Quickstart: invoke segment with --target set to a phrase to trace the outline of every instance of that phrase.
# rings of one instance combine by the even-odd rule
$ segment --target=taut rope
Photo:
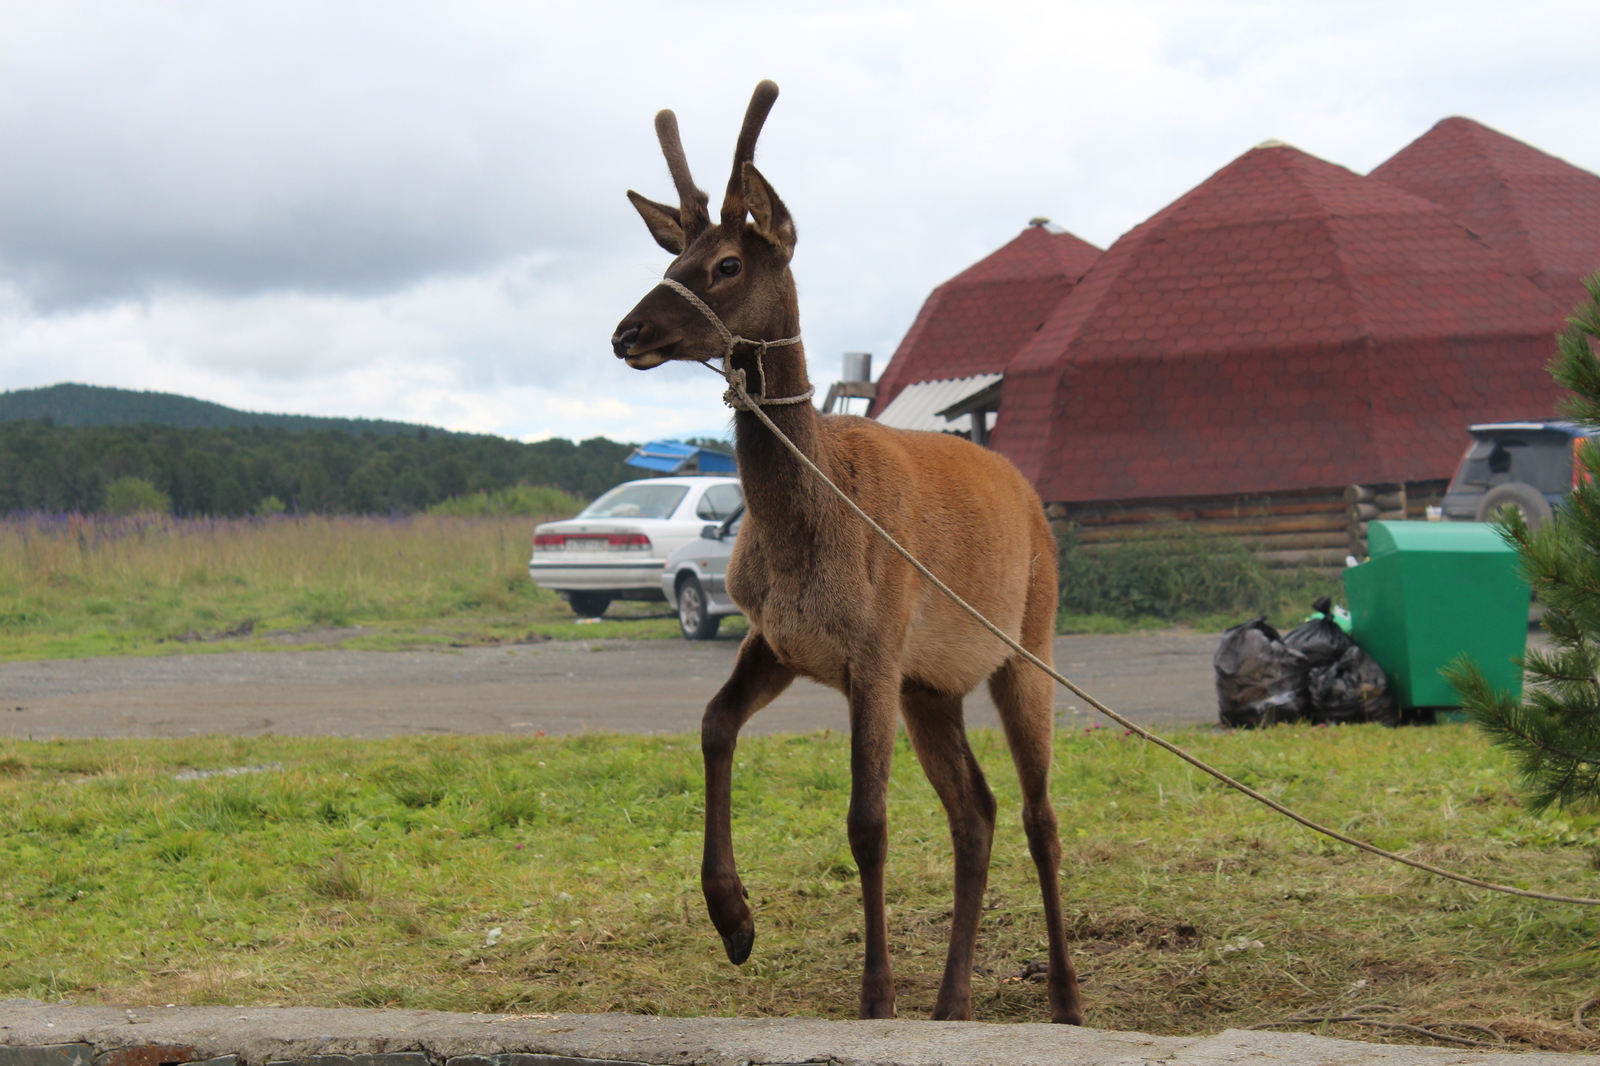
[[[761,406],[777,402],[799,402],[810,395],[777,401],[752,399],[745,390],[743,373],[728,366],[726,361],[722,373],[729,384],[727,399],[731,406],[752,412],[803,465],[898,554],[950,600],[1020,656],[1123,728],[1162,748],[1232,788],[1313,831],[1372,854],[1447,879],[1491,891],[1553,902],[1600,907],[1600,899],[1544,893],[1493,883],[1399,855],[1320,824],[1253,789],[1156,734],[1118,714],[1033,654],[964,600],[918,560],[841,489],[775,425]],[[717,317],[688,291],[682,290],[726,333]],[[744,342],[766,346],[795,343],[798,338],[777,342]]]

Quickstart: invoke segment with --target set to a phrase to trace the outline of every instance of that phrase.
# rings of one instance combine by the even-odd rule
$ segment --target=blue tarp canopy
[[[738,468],[732,455],[674,441],[655,441],[639,447],[624,461],[627,465],[668,474],[694,473],[709,474],[735,474]]]

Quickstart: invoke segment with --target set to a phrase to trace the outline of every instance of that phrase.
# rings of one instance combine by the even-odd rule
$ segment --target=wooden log
[[[1300,533],[1273,535],[1256,538],[1235,538],[1252,552],[1293,549],[1332,548],[1345,549],[1348,543],[1348,534],[1342,530],[1325,532]]]
[[[1185,507],[1140,507],[1121,509],[1101,509],[1087,506],[1076,510],[1065,506],[1060,517],[1068,517],[1082,526],[1129,525],[1166,521],[1190,521],[1216,519],[1247,519],[1322,514],[1338,514],[1346,509],[1338,495],[1329,494],[1326,498],[1259,505],[1225,503],[1201,504]]]
[[[1398,521],[1407,520],[1404,512],[1396,511],[1392,512],[1381,512],[1377,520],[1390,521]],[[1368,523],[1364,521],[1356,524],[1353,528],[1364,541],[1368,534]]]
[[[1403,507],[1406,493],[1405,485],[1350,485],[1344,492],[1344,497],[1347,504],[1353,505],[1361,503],[1376,503],[1381,509],[1390,510]]]
[[[1310,547],[1326,547],[1344,552],[1349,548],[1350,539],[1345,530],[1331,530],[1324,533],[1280,533],[1268,536],[1231,536],[1225,539],[1249,552],[1280,551]],[[1181,551],[1188,543],[1171,539],[1151,538],[1132,541],[1078,541],[1078,549],[1087,555],[1113,551],[1119,547],[1137,546],[1152,551]]]
[[[1303,532],[1343,532],[1347,526],[1346,515],[1335,513],[1331,514],[1266,519],[1253,521],[1240,519],[1199,521],[1180,524],[1183,531],[1206,536],[1244,537]],[[1166,523],[1139,526],[1081,527],[1075,532],[1080,543],[1142,542],[1155,539],[1176,540]]]
[[[1343,531],[1288,534],[1271,536],[1218,538],[1215,543],[1226,550],[1236,546],[1254,554],[1283,550],[1322,549],[1337,550],[1341,559],[1348,550],[1348,537]],[[1194,550],[1194,542],[1168,539],[1148,539],[1131,541],[1103,541],[1091,543],[1079,542],[1078,548],[1084,555],[1096,555],[1126,547],[1134,547],[1155,552],[1174,552]],[[1200,550],[1206,550],[1202,543]]]
[[[1382,511],[1377,504],[1372,502],[1360,502],[1350,505],[1350,513],[1354,516],[1356,521],[1367,521],[1377,518]]]

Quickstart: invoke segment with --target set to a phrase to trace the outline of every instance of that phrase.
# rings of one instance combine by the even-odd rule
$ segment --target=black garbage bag
[[[1223,725],[1249,728],[1280,722],[1300,721],[1306,710],[1306,659],[1300,652],[1285,645],[1278,632],[1262,616],[1225,631],[1214,657],[1220,721]]]
[[[1308,669],[1324,668],[1337,662],[1354,643],[1351,638],[1333,619],[1331,599],[1325,596],[1314,601],[1313,610],[1320,613],[1321,617],[1302,623],[1283,636],[1283,644],[1301,653],[1306,658]]]
[[[1336,661],[1328,665],[1310,669],[1308,687],[1311,721],[1326,724],[1372,722],[1392,727],[1398,724],[1398,707],[1390,692],[1386,675],[1382,668],[1367,652],[1352,643]]]

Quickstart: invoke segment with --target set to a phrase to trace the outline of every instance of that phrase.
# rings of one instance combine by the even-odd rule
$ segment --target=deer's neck
[[[735,414],[735,446],[748,512],[764,525],[791,528],[811,524],[831,507],[818,507],[818,493],[824,491],[811,473],[753,412],[740,410]],[[810,386],[802,344],[768,350],[757,368],[757,352],[736,352],[731,364],[745,372],[747,392],[756,399],[764,377],[766,398],[782,398],[804,394]],[[799,403],[763,406],[762,411],[803,453],[825,471],[831,472],[819,414],[810,400]]]

